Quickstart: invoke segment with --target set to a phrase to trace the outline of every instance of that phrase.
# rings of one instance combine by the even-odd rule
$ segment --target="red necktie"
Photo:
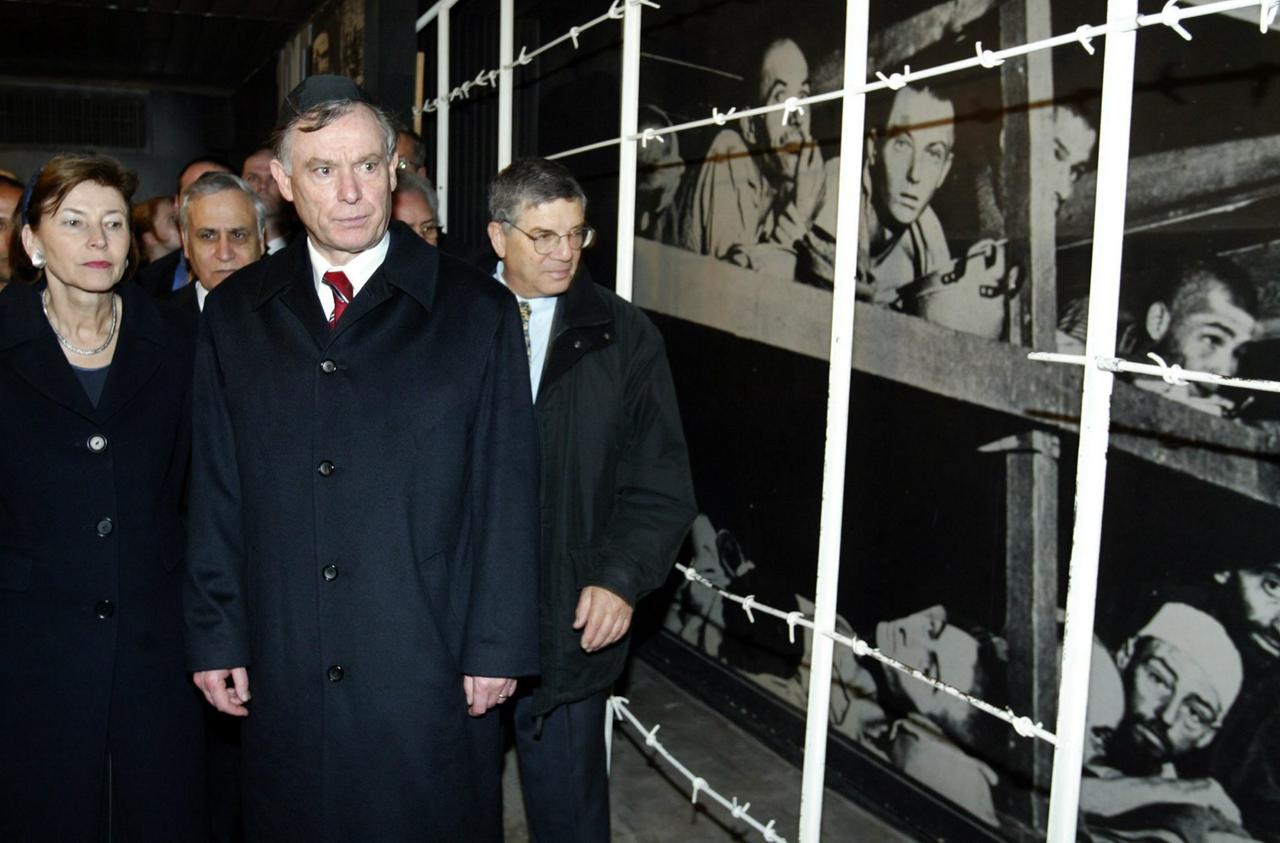
[[[334,328],[353,297],[354,293],[352,284],[342,271],[333,270],[325,273],[322,280],[333,290],[334,306],[329,321],[330,329]]]

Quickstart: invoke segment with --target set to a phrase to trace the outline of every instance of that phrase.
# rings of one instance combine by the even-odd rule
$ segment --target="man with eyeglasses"
[[[499,261],[493,275],[515,295],[523,321],[541,458],[540,621],[540,680],[518,686],[513,714],[519,766],[531,839],[542,841],[609,841],[610,825],[604,734],[607,695],[624,666],[633,607],[638,599],[663,584],[696,511],[674,387],[660,334],[642,311],[592,281],[580,263],[582,251],[597,239],[585,216],[588,199],[565,167],[540,158],[515,161],[495,178],[490,187],[488,236]]]

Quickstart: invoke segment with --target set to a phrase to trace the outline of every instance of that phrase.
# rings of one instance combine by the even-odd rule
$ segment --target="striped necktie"
[[[332,289],[334,301],[333,310],[329,320],[330,329],[335,328],[340,318],[354,295],[353,286],[343,271],[332,270],[325,273],[322,279],[324,283]]]

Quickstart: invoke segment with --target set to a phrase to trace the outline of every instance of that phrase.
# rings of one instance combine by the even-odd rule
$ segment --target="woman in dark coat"
[[[179,506],[189,454],[189,391],[194,346],[191,327],[176,324],[132,284],[118,286],[130,261],[129,202],[136,179],[108,157],[60,156],[46,164],[25,195],[11,253],[17,282],[0,293],[0,690],[0,841],[179,841],[199,838],[204,828],[201,711],[183,664],[179,569],[183,545]]]

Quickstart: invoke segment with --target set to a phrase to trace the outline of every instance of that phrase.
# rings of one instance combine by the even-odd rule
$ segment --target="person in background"
[[[12,273],[9,251],[12,232],[16,228],[17,210],[24,188],[22,184],[10,176],[0,175],[0,292],[11,281]]]
[[[263,203],[266,214],[265,243],[266,254],[272,254],[284,248],[296,233],[297,221],[293,213],[291,204],[284,201],[271,174],[270,165],[273,155],[269,148],[263,148],[246,157],[242,169],[241,178]]]
[[[1131,822],[1153,822],[1144,812],[1151,806],[1184,806],[1210,812],[1223,823],[1223,830],[1235,831],[1242,816],[1219,782],[1212,778],[1181,778],[1175,768],[1179,760],[1210,745],[1240,692],[1243,674],[1241,657],[1222,624],[1206,612],[1184,603],[1166,602],[1116,653],[1114,662],[1122,678],[1125,699],[1124,714],[1104,740],[1101,753],[1086,761],[1086,775],[1081,784],[1080,805],[1095,830],[1124,827]]]
[[[402,172],[407,171],[427,179],[426,158],[428,150],[423,139],[418,133],[402,128],[397,132],[396,150],[399,160],[399,168]]]
[[[1133,362],[1153,363],[1148,355],[1153,352],[1168,365],[1225,376],[1235,376],[1242,354],[1253,337],[1259,308],[1257,287],[1248,273],[1230,259],[1214,257],[1175,263],[1163,256],[1125,277],[1125,283],[1147,288],[1146,296],[1135,297],[1137,306],[1127,306],[1123,298],[1117,329],[1116,354]],[[1137,387],[1213,415],[1235,415],[1238,401],[1212,384],[1193,382],[1168,382],[1159,377],[1133,376],[1132,381]],[[1060,351],[1083,354],[1089,301],[1087,294],[1070,302],[1058,320],[1057,345]]]
[[[637,235],[672,244],[677,240],[678,218],[675,201],[686,169],[681,157],[678,133],[670,133],[655,138],[641,145],[637,152],[638,162],[636,225]],[[645,105],[640,108],[638,118],[638,131],[642,133],[647,129],[665,129],[672,126],[671,120],[663,110],[654,105]]]
[[[822,155],[811,135],[809,109],[800,109],[784,121],[777,112],[739,120],[737,128],[725,127],[714,137],[697,176],[681,195],[679,241],[684,248],[789,280],[795,278],[796,244],[809,232],[823,200],[826,180]],[[792,97],[803,98],[810,94],[808,63],[798,45],[789,38],[776,39],[765,48],[750,96],[754,105],[777,105]]]
[[[196,684],[217,709],[243,720],[244,818],[249,840],[500,840],[500,726],[494,708],[513,694],[518,678],[537,673],[537,441],[516,302],[480,272],[429,247],[390,215],[397,175],[394,126],[351,79],[313,75],[287,95],[274,144],[273,175],[307,231],[281,252],[247,266],[215,289],[205,302],[195,362],[195,418],[186,600],[188,664]]]
[[[438,219],[438,205],[436,193],[429,180],[410,170],[401,170],[398,175],[396,188],[393,195],[393,218],[404,223],[426,242],[433,246],[439,246],[440,225]]]
[[[6,444],[0,455],[0,646],[0,794],[0,840],[204,841],[203,733],[199,700],[183,673],[181,596],[183,548],[180,509],[189,455],[190,399],[194,331],[179,314],[165,313],[137,286],[122,283],[138,254],[129,229],[129,201],[137,180],[105,156],[55,156],[40,170],[21,206],[22,223],[11,244],[17,281],[0,298],[0,433]]]
[[[177,219],[177,209],[171,196],[154,197],[154,198],[135,204],[131,213],[131,222],[134,238],[138,242],[144,265],[160,259],[181,247],[181,239]]]
[[[188,267],[180,248],[140,269],[134,277],[136,282],[156,298],[165,298],[190,282]],[[180,170],[173,202],[173,208],[181,208],[183,193],[193,182],[206,172],[216,171],[229,173],[233,172],[230,166],[216,156],[203,155],[190,161]]]
[[[264,204],[242,179],[228,173],[210,172],[197,179],[185,193],[180,216],[184,254],[190,267],[192,282],[171,296],[169,301],[194,313],[202,311],[208,294],[235,272],[262,257],[267,214]]]
[[[488,237],[499,260],[493,274],[518,303],[524,325],[529,380],[540,439],[542,532],[537,544],[541,565],[539,652],[542,676],[516,697],[513,718],[524,799],[532,839],[546,841],[609,841],[610,824],[604,729],[608,693],[625,665],[633,608],[640,598],[663,584],[696,512],[686,449],[675,392],[661,336],[642,311],[594,282],[581,264],[582,250],[592,244],[596,234],[586,221],[587,196],[564,166],[542,158],[513,161],[490,185]]]
[[[871,133],[866,144],[863,209],[860,219],[858,289],[860,297],[883,303],[896,301],[900,288],[950,265],[951,254],[940,222],[930,203],[948,176],[954,159],[955,113],[952,101],[928,87],[905,86],[894,92],[886,122]]]

